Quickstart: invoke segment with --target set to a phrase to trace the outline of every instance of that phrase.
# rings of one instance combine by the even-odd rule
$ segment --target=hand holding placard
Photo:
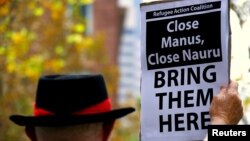
[[[239,96],[239,94],[237,90],[238,88],[238,83],[235,81],[231,81],[229,85],[230,86],[222,86],[219,94],[215,96],[214,97],[211,104],[210,110],[211,120],[211,124],[227,124],[234,125],[238,123],[243,116],[243,109],[242,102]]]

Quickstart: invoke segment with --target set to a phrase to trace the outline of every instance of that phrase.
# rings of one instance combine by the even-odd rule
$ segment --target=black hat
[[[116,109],[111,110],[111,106],[106,89],[105,82],[102,75],[97,74],[93,75],[53,75],[43,76],[39,79],[36,98],[36,102],[34,106],[34,115],[30,116],[14,115],[10,116],[10,120],[21,126],[61,126],[78,124],[96,122],[102,122],[114,120],[118,118],[122,117],[134,111],[135,109],[131,107]]]

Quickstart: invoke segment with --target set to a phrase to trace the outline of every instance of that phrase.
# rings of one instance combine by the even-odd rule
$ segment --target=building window
[[[85,19],[86,23],[86,29],[85,34],[88,35],[89,35],[93,34],[93,5],[91,4],[87,4],[89,5],[85,5],[81,6],[80,10],[81,14]]]

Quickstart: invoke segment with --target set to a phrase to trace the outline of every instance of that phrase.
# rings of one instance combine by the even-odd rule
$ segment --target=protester
[[[52,75],[48,76],[43,76],[39,79],[36,98],[36,102],[34,106],[34,116],[11,115],[10,118],[13,122],[21,126],[25,126],[27,136],[29,137],[31,141],[107,141],[112,130],[115,120],[124,116],[134,111],[135,109],[131,107],[116,109],[111,109],[110,99],[108,97],[104,80],[102,75]],[[237,82],[232,81],[228,86],[222,86],[219,94],[215,96],[212,101],[210,110],[211,120],[211,124],[237,124],[243,115],[243,107],[237,90],[238,86]]]
[[[39,79],[36,98],[36,102],[34,106],[34,116],[11,115],[10,119],[17,124],[26,127],[26,133],[31,141],[96,141],[107,141],[111,131],[115,120],[124,116],[134,111],[135,109],[131,107],[116,109],[111,110],[111,104],[106,89],[105,82],[102,75],[57,75],[43,76]]]

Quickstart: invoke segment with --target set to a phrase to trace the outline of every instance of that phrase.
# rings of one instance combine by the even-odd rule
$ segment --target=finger
[[[227,87],[226,86],[222,86],[221,85],[219,94],[223,94],[222,95],[227,93]]]
[[[235,81],[231,81],[229,85],[228,92],[230,94],[238,94],[238,83]]]
[[[238,82],[236,81],[231,80],[229,86],[229,87],[233,87],[238,88]]]

